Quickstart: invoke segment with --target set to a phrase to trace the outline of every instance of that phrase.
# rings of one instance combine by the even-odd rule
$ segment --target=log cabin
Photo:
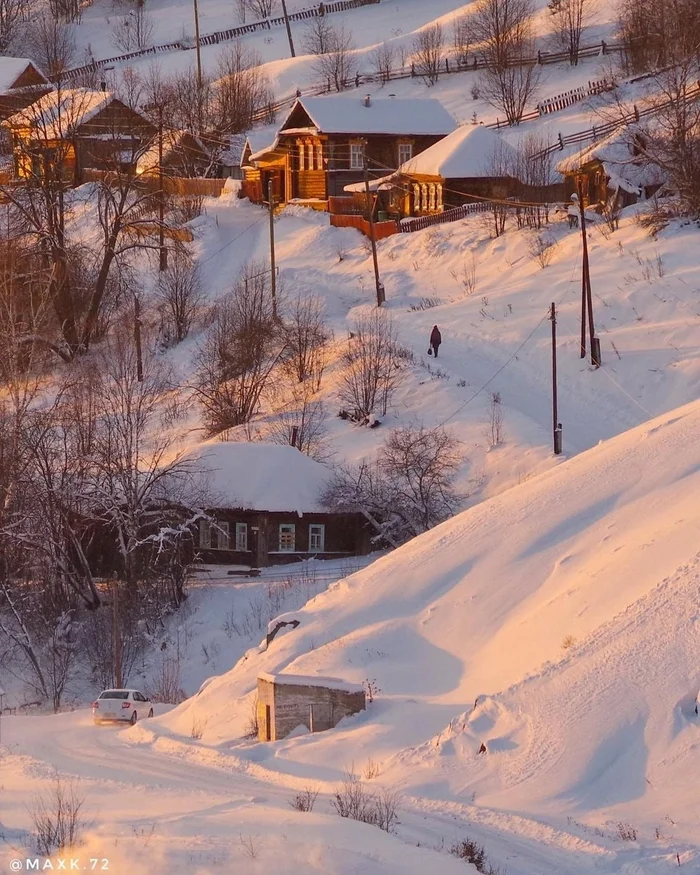
[[[331,469],[288,445],[220,441],[214,440],[198,446],[185,456],[184,462],[192,477],[190,488],[204,506],[206,517],[199,520],[194,536],[194,549],[198,560],[212,564],[235,564],[249,569],[312,558],[325,559],[365,555],[371,551],[371,535],[366,518],[361,513],[338,513],[328,511],[322,503],[322,495],[332,476]]]
[[[582,192],[584,206],[601,206],[613,199],[617,208],[622,208],[652,196],[665,181],[663,174],[644,155],[644,134],[631,128],[621,128],[605,138],[582,149],[557,163],[556,169],[564,177],[566,195],[569,199],[572,193]]]
[[[86,170],[133,172],[138,158],[150,145],[158,130],[144,115],[129,107],[109,92],[77,88],[52,91],[2,122],[11,134],[15,176],[26,181],[37,180],[50,169],[52,173],[60,173],[66,181],[77,185],[83,183]]]
[[[343,196],[345,185],[363,180],[366,163],[371,179],[393,171],[440,140],[456,128],[456,122],[439,101],[432,99],[375,98],[368,95],[361,99],[346,96],[298,98],[271,143],[256,152],[247,152],[242,193],[256,203],[266,202],[268,183],[272,181],[275,200],[278,204],[295,202],[326,209],[330,198]]]

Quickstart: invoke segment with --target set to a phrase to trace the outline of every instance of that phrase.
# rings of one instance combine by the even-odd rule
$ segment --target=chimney
[[[371,105],[371,98],[370,94],[366,94],[365,97],[364,103],[365,107],[370,107]]]

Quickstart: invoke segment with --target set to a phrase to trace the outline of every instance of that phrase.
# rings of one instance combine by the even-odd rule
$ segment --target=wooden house
[[[160,133],[156,135],[148,149],[139,154],[136,160],[136,173],[143,176],[157,176],[159,172],[159,161],[162,148],[162,165],[164,175],[183,178],[197,178],[205,175],[213,162],[209,150],[201,139],[188,131],[181,130],[177,131],[165,131],[162,135],[162,147],[160,141]]]
[[[370,189],[377,193],[378,209],[402,218],[429,215],[484,198],[503,199],[522,195],[523,185],[514,175],[518,163],[516,150],[493,131],[483,126],[468,125],[459,128],[424,151],[402,164],[396,172],[371,182]],[[347,185],[345,190],[361,202],[365,197],[365,186],[361,184]]]
[[[566,197],[570,198],[571,194],[582,192],[584,206],[602,205],[614,197],[618,207],[624,207],[652,196],[665,181],[662,172],[643,156],[644,134],[629,128],[622,128],[607,137],[582,149],[559,162],[555,169],[564,176]]]
[[[289,445],[212,441],[198,447],[185,459],[196,480],[195,490],[205,503],[206,517],[199,521],[194,537],[194,549],[199,559],[207,563],[240,565],[246,567],[261,567],[311,558],[327,559],[364,555],[371,551],[370,534],[365,518],[359,513],[333,513],[326,510],[321,502],[321,496],[332,475],[332,471]]]
[[[283,204],[292,201],[327,207],[329,198],[343,196],[345,185],[363,180],[366,163],[373,178],[394,170],[440,140],[456,128],[456,122],[436,99],[373,98],[368,95],[362,99],[346,96],[298,98],[270,145],[246,156],[242,194],[257,203],[267,200],[267,186],[272,180],[276,202]]]
[[[133,172],[138,158],[150,145],[157,132],[155,126],[144,116],[124,103],[109,92],[79,88],[53,90],[1,123],[11,132],[15,174],[19,179],[34,180],[50,170],[54,173],[60,172],[66,180],[79,185],[84,179],[86,170]]]
[[[0,121],[4,120],[32,103],[45,94],[51,91],[53,87],[46,77],[32,61],[26,58],[0,57]]]

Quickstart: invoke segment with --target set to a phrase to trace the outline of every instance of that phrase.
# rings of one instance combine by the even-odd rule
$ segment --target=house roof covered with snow
[[[188,144],[206,154],[209,152],[200,139],[190,132],[182,130],[164,132],[163,137],[162,151],[164,160],[180,147],[187,148]],[[158,168],[160,145],[157,137],[147,150],[140,155],[136,163],[136,172],[140,174]]]
[[[304,675],[288,673],[280,673],[262,672],[257,676],[261,680],[278,685],[309,686],[318,687],[352,693],[363,693],[365,689],[363,684],[348,682],[336,677],[316,675]]]
[[[368,105],[364,98],[326,96],[298,98],[280,129],[283,133],[298,114],[298,109],[302,108],[318,133],[339,134],[435,135],[444,136],[455,129],[456,121],[438,100],[414,98],[371,98]]]
[[[291,446],[263,443],[209,441],[197,446],[185,456],[185,461],[196,479],[199,490],[205,489],[208,504],[214,507],[260,511],[306,513],[320,512],[324,510],[320,500],[322,492],[329,482],[332,472],[327,466],[317,462]]]
[[[403,164],[399,169],[400,174],[439,176],[446,178],[471,178],[499,176],[503,173],[494,171],[494,157],[498,166],[514,166],[516,154],[516,150],[493,130],[480,125],[465,125],[458,128],[444,138]]]
[[[596,161],[601,163],[609,179],[610,188],[620,188],[631,193],[637,194],[646,186],[661,184],[664,180],[659,170],[638,152],[638,148],[642,134],[630,128],[621,128],[599,141],[589,145],[558,162],[556,168],[559,173],[566,174],[576,173],[588,164]]]
[[[31,60],[27,58],[0,57],[0,93],[5,93],[17,87],[27,87],[22,83],[17,81],[26,73],[31,73],[34,80],[42,80],[44,84],[48,84],[47,78]],[[30,85],[40,84],[40,82],[34,81]]]
[[[13,128],[30,128],[39,132],[41,136],[59,139],[69,134],[78,127],[91,120],[115,99],[114,95],[110,92],[80,88],[53,91],[8,118],[4,124]]]

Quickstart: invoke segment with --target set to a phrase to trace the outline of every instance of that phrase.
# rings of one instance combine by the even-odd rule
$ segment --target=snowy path
[[[4,756],[0,762],[0,777],[5,791],[0,808],[0,820],[8,830],[10,844],[0,849],[0,857],[15,858],[21,845],[19,823],[28,826],[23,804],[30,804],[30,792],[48,784],[57,770],[63,778],[77,777],[80,792],[86,796],[91,814],[101,826],[90,840],[91,853],[110,854],[111,845],[128,844],[135,836],[142,847],[144,835],[154,835],[153,849],[159,853],[160,840],[179,850],[183,861],[199,854],[200,873],[216,872],[215,860],[237,848],[239,835],[260,837],[261,844],[278,840],[288,826],[297,828],[312,816],[293,813],[288,804],[300,782],[208,748],[160,739],[164,752],[139,741],[149,737],[146,723],[135,730],[93,726],[89,712],[80,711],[56,716],[5,718],[3,725]],[[402,802],[398,838],[387,837],[381,831],[321,814],[313,816],[314,824],[333,846],[335,824],[352,834],[357,831],[366,845],[370,835],[389,847],[386,857],[374,856],[370,868],[317,870],[338,873],[364,872],[373,873],[424,872],[423,853],[414,847],[439,848],[468,837],[483,843],[495,864],[506,865],[509,875],[540,875],[555,868],[560,875],[571,875],[612,861],[613,855],[597,845],[537,821],[497,811],[486,811],[472,806],[406,797]],[[431,853],[441,873],[464,871],[463,866],[444,853],[437,857]],[[236,871],[253,873],[259,870],[249,861]],[[316,807],[321,812],[328,811],[328,802],[322,795]],[[416,868],[405,866],[415,857]],[[118,836],[107,844],[106,835]],[[135,870],[111,868],[118,873]],[[206,852],[197,844],[206,841]],[[321,786],[324,793],[333,787]]]

